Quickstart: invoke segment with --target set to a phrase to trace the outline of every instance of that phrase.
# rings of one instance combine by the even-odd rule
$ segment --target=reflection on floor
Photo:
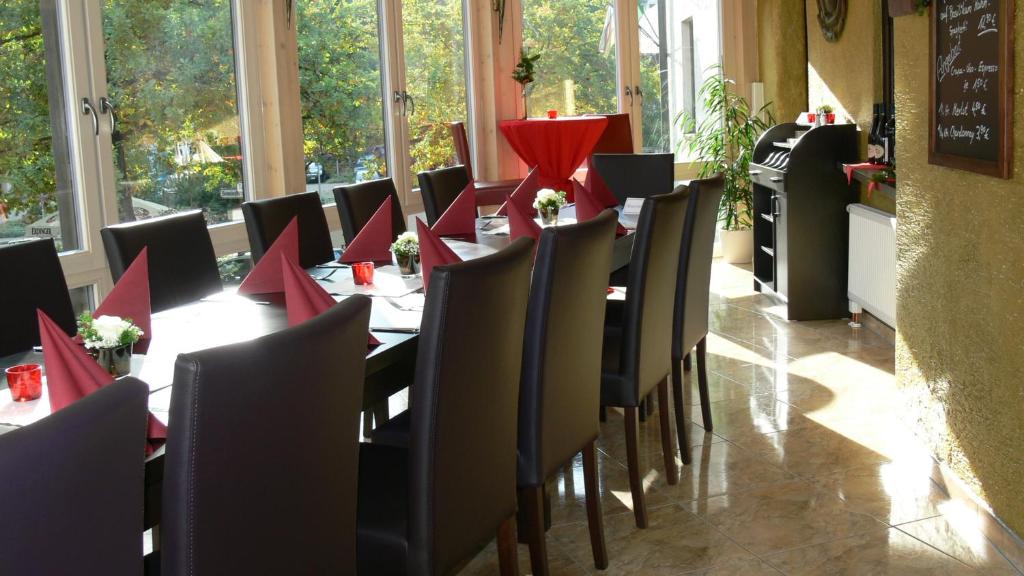
[[[775,316],[768,300],[751,290],[750,272],[717,261],[713,272],[709,361],[714,433],[705,433],[697,403],[695,376],[685,373],[691,387],[686,402],[692,422],[693,465],[682,468],[678,485],[665,485],[656,414],[641,425],[641,445],[651,527],[637,530],[631,510],[621,413],[610,413],[599,440],[601,484],[610,567],[604,574],[796,575],[855,574],[871,575],[1024,574],[1024,551],[979,512],[949,499],[936,481],[941,476],[901,422],[900,405],[894,383],[894,354],[892,344],[866,330],[854,331],[843,321],[789,323]],[[593,568],[586,522],[581,459],[577,459],[557,477],[548,544],[552,574],[601,574]],[[497,557],[492,543],[461,574],[497,574]],[[520,572],[530,573],[527,548],[520,545]]]

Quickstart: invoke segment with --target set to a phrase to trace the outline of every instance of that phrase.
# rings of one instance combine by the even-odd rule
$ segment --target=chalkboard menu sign
[[[1010,179],[1012,171],[1013,66],[1013,42],[1014,0],[936,0],[931,9],[931,75],[929,163],[936,164]]]

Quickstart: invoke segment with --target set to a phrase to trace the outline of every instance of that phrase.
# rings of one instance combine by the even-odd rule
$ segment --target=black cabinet
[[[849,187],[838,164],[856,162],[859,155],[856,125],[828,125],[814,128],[788,123],[772,127],[758,140],[750,167],[753,185],[754,289],[775,297],[785,305],[787,320],[812,320],[844,317],[847,312],[847,284],[848,220],[846,206],[857,201],[857,187]],[[802,130],[808,131],[795,142],[790,141]]]

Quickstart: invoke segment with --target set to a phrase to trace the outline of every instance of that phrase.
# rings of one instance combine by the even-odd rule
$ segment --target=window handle
[[[94,131],[94,135],[99,135],[99,121],[95,110],[88,98],[82,98],[81,103],[81,110],[83,115],[91,115]]]
[[[100,109],[101,113],[109,113],[110,117],[110,131],[112,135],[115,132],[116,126],[116,115],[115,108],[110,100],[106,97],[100,97]]]
[[[629,106],[632,107],[633,105],[633,93],[630,86],[627,85],[625,88],[625,95],[629,97]]]
[[[395,90],[393,93],[393,103],[401,103],[402,107],[401,115],[406,116],[407,103],[404,96],[402,91]]]
[[[634,91],[636,95],[640,98],[640,105],[642,108],[644,100],[643,97],[643,92],[640,86],[638,86],[640,85],[634,86]]]
[[[407,114],[410,116],[415,114],[416,109],[415,100],[408,92],[403,90],[402,93],[405,104],[411,106],[411,111]]]

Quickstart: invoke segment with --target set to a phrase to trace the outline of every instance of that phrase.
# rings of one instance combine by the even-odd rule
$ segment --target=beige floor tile
[[[1014,574],[1018,573],[999,550],[983,533],[974,511],[968,511],[962,516],[952,511],[959,505],[951,504],[944,515],[899,525],[898,529],[970,566],[977,568],[987,574]]]
[[[564,551],[558,544],[548,540],[548,556],[549,570],[552,576],[585,576],[593,572],[578,564],[570,557]],[[492,542],[458,573],[461,576],[493,576],[499,574],[499,565],[496,545]],[[524,576],[532,573],[528,546],[520,544],[518,548],[518,560],[519,574]],[[588,565],[592,568],[592,564]]]
[[[796,480],[748,491],[690,502],[689,508],[746,549],[759,556],[810,544],[826,542],[884,528],[883,524],[866,515],[853,512],[839,499],[820,490],[805,481]]]
[[[597,442],[598,449],[621,463],[625,463],[627,458],[625,435],[625,425],[622,412],[616,409],[608,409],[607,421],[601,424],[601,432]],[[658,414],[656,413],[640,424],[638,445],[640,454],[647,454],[662,455],[662,448]],[[685,422],[687,427],[687,436],[692,447],[723,440],[708,433],[698,424],[687,418]],[[674,414],[670,409],[671,420],[669,424],[671,432],[675,435]],[[699,415],[699,407],[695,410]]]
[[[952,576],[982,574],[979,571],[895,529],[889,529],[871,532],[823,544],[799,548],[764,557],[767,561],[788,576],[889,576]]]
[[[940,515],[942,505],[949,501],[949,497],[933,480],[929,470],[922,470],[897,462],[890,462],[874,465],[866,465],[822,475],[811,480],[817,487],[844,500],[852,510],[868,514],[883,522],[893,525],[929,518]]]
[[[751,555],[703,521],[676,504],[649,510],[649,527],[643,530],[637,529],[631,513],[606,517],[604,526],[609,558],[609,567],[605,574],[626,575],[633,574],[649,576],[672,575],[707,568],[739,558],[747,558]],[[591,553],[587,525],[580,523],[552,528],[549,534],[563,546],[578,564],[591,561]]]
[[[759,395],[746,398],[711,403],[710,407],[714,434],[728,440],[742,444],[744,440],[754,436],[807,426],[813,423],[803,415],[800,410],[788,404],[778,401],[771,395]],[[702,411],[696,406],[687,406],[688,417],[703,427]]]
[[[812,421],[806,426],[770,434],[740,442],[740,445],[752,451],[774,464],[794,474],[807,478],[823,476],[838,471],[864,465],[877,464],[887,461],[887,457],[827,427]]]
[[[732,559],[707,569],[683,573],[688,576],[781,576],[781,573],[766,562],[752,556]]]

